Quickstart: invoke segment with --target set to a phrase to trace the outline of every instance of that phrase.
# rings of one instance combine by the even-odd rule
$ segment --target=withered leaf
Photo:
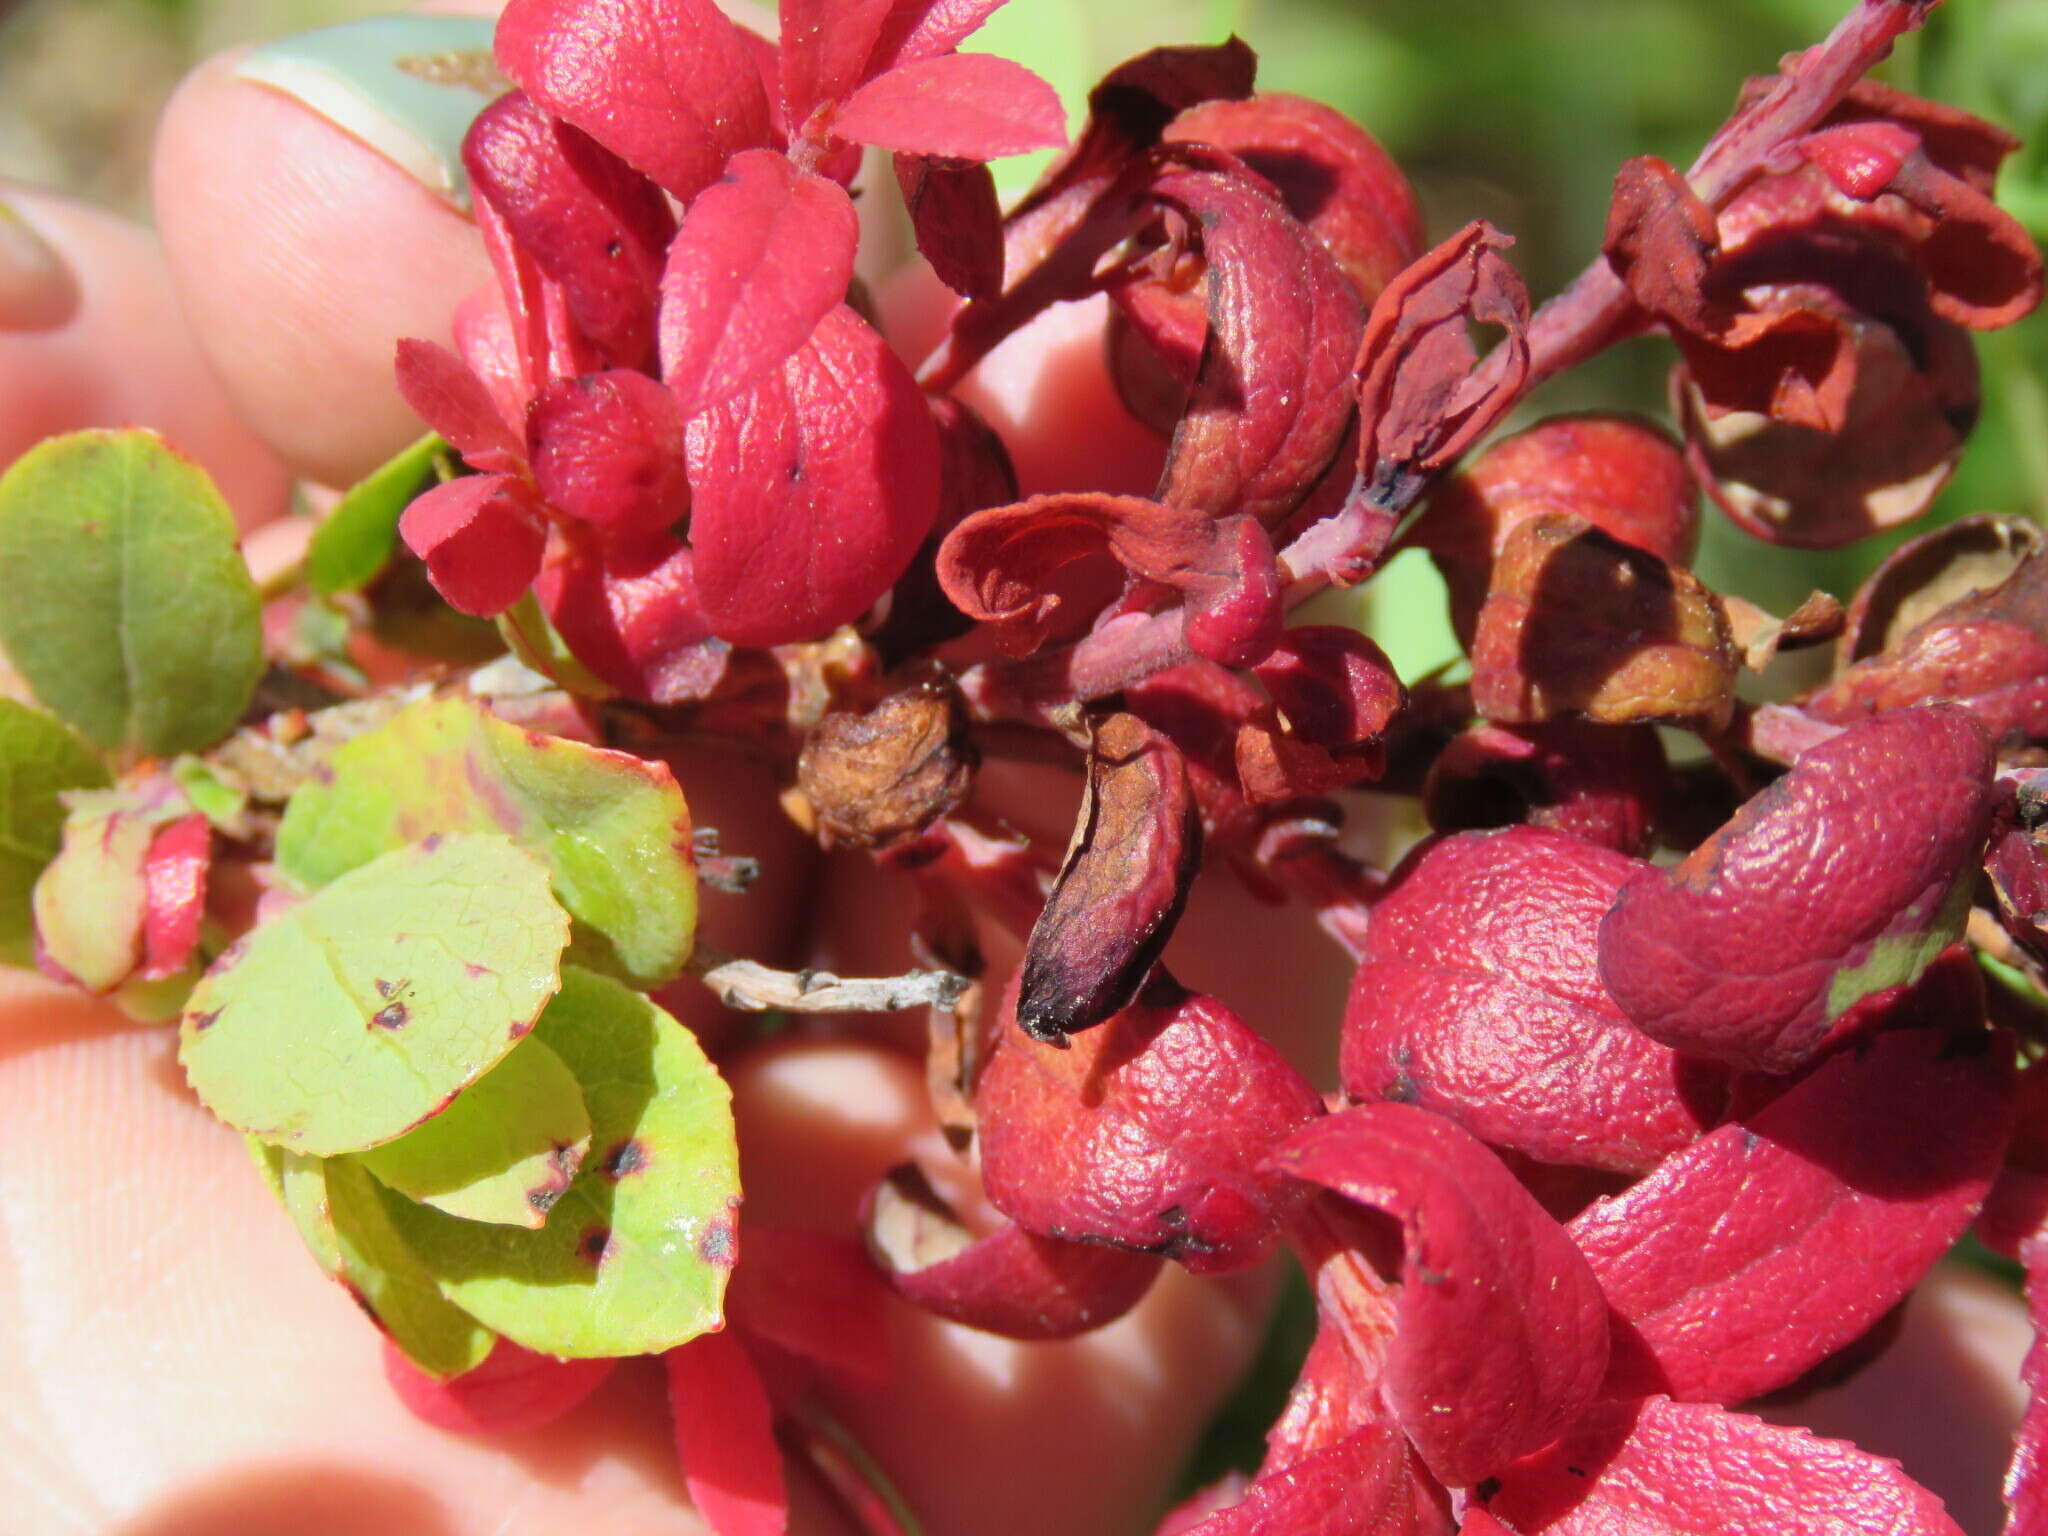
[[[797,782],[818,816],[821,839],[827,846],[880,847],[915,834],[960,801],[969,789],[978,755],[969,736],[957,691],[939,682],[902,689],[862,713],[842,711],[827,714],[805,740],[797,765]]]
[[[1016,1017],[1033,1039],[1062,1044],[1068,1035],[1104,1021],[1133,1000],[1177,922],[1200,862],[1201,825],[1182,754],[1172,741],[1131,713],[1117,712],[1095,724],[1084,798],[1063,867],[1027,941]]]

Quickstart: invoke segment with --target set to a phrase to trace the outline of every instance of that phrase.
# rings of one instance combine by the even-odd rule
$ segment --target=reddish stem
[[[1860,0],[1822,43],[1786,61],[1779,84],[1715,133],[1689,172],[1695,190],[1710,203],[1719,203],[1769,162],[1784,144],[1813,128],[1866,72],[1887,56],[1898,37],[1920,26],[1939,0]],[[1184,616],[1179,608],[1113,624],[1074,643],[1019,662],[976,666],[961,681],[978,712],[1041,717],[1057,703],[1097,698],[1192,658],[1183,634]],[[1534,315],[1528,334],[1530,364],[1522,395],[1638,329],[1642,318],[1604,257],[1597,258]],[[1323,588],[1351,557],[1350,540],[1331,537],[1327,527],[1344,513],[1304,532],[1280,556],[1291,579],[1286,598],[1290,607]],[[1507,365],[1499,349],[1480,366],[1479,378]]]

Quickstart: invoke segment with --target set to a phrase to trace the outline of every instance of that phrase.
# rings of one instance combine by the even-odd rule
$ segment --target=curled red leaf
[[[1357,295],[1329,252],[1260,182],[1224,156],[1210,163],[1190,152],[1193,163],[1169,167],[1152,181],[1147,197],[1177,214],[1196,235],[1207,269],[1207,338],[1185,411],[1179,421],[1157,494],[1159,501],[1220,515],[1242,512],[1272,526],[1300,504],[1333,459],[1350,423],[1352,407],[1344,387],[1364,322]]]
[[[436,1428],[471,1435],[517,1434],[544,1427],[577,1407],[608,1379],[618,1362],[610,1359],[561,1360],[528,1351],[501,1337],[478,1367],[443,1381],[421,1370],[387,1339],[382,1344],[385,1377],[402,1403],[418,1418]]]
[[[1856,1023],[1855,1004],[1911,983],[1960,933],[1992,811],[1990,741],[1972,715],[1951,705],[1887,712],[1804,752],[1794,769],[1754,798],[1702,846],[1672,870],[1644,869],[1624,887],[1600,930],[1600,973],[1610,993],[1643,1032],[1677,1049],[1753,1070],[1782,1073],[1802,1064]]]
[[[802,347],[753,387],[692,419],[686,432],[693,507],[690,534],[699,598],[716,634],[737,644],[764,646],[816,638],[864,613],[903,571],[934,519],[939,494],[937,446],[930,414],[914,381],[880,336],[843,304],[827,313]]]
[[[1333,108],[1308,98],[1282,93],[1262,93],[1250,100],[1213,100],[1197,103],[1178,115],[1162,135],[1166,143],[1207,143],[1232,154],[1274,187],[1295,217],[1303,221],[1337,260],[1363,304],[1370,305],[1393,277],[1422,252],[1425,235],[1415,195],[1397,164],[1369,133]]]
[[[1051,86],[1022,65],[996,55],[946,53],[900,63],[861,86],[840,106],[831,130],[844,139],[900,152],[983,161],[1066,143],[1064,110]]]
[[[1664,430],[1646,421],[1624,415],[1576,414],[1551,418],[1494,443],[1435,490],[1407,540],[1427,550],[1448,585],[1453,628],[1469,646],[1495,565],[1514,531],[1530,517],[1545,514],[1579,516],[1618,541],[1646,551],[1675,566],[1690,564],[1698,542],[1698,506],[1679,449]]]
[[[952,49],[977,30],[1008,0],[896,0],[878,34],[865,73],[874,75],[896,65],[934,56]]]
[[[656,293],[664,249],[675,230],[675,220],[659,188],[596,141],[550,114],[516,90],[484,108],[464,139],[463,157],[478,199],[489,204],[520,248],[559,289],[578,327],[614,367],[640,368],[652,358]]]
[[[1471,224],[1412,263],[1383,290],[1371,309],[1356,362],[1361,429],[1358,474],[1367,502],[1386,511],[1405,508],[1430,475],[1455,459],[1495,425],[1518,397],[1528,370],[1528,295],[1520,277],[1500,253],[1513,241],[1482,220]],[[1480,371],[1468,326],[1499,328],[1502,367]]]
[[[990,299],[1002,290],[1005,258],[1001,210],[992,173],[986,165],[899,153],[894,158],[895,172],[911,221],[918,249],[946,285],[969,299]]]
[[[690,206],[670,243],[660,281],[660,354],[662,375],[685,419],[733,397],[785,362],[845,298],[859,235],[857,216],[845,191],[832,180],[797,169],[786,157],[765,149],[737,153]]]
[[[1936,1496],[1909,1480],[1896,1463],[1798,1429],[1781,1428],[1710,1406],[1653,1399],[1601,1404],[1552,1447],[1505,1471],[1485,1510],[1524,1536],[1609,1536],[1618,1532],[1656,1536],[1684,1531],[1695,1536],[1833,1536],[1848,1529],[1892,1536],[1963,1536]]]
[[[1200,862],[1201,832],[1182,753],[1174,743],[1133,714],[1118,712],[1098,721],[1093,730],[1086,789],[1066,859],[1027,941],[1016,1018],[1032,1038],[1055,1044],[1110,1017],[1133,1000],[1173,930]]]
[[[1267,1149],[1322,1112],[1319,1096],[1284,1058],[1218,1001],[1162,980],[1105,1023],[1059,1050],[1024,1035],[1008,1009],[976,1095],[984,1185],[993,1204],[1029,1231],[1163,1255],[1198,1273],[1226,1272],[1252,1264],[1269,1251],[1294,1192],[1257,1165]]]
[[[1188,641],[1198,653],[1225,664],[1247,664],[1265,657],[1281,632],[1280,577],[1270,541],[1255,519],[1241,515],[1219,519],[1143,498],[1078,492],[1041,496],[971,514],[948,535],[938,554],[937,569],[946,593],[965,614],[993,627],[1013,653],[1028,653],[1043,642],[1064,602],[1049,580],[1060,569],[1106,552],[1135,577],[1180,590],[1188,603]]]
[[[1495,562],[1472,640],[1473,704],[1486,719],[1513,725],[1576,717],[1607,725],[1665,724],[1720,730],[1733,714],[1738,660],[1723,602],[1691,572],[1606,534],[1583,516],[1538,512],[1515,524]]]
[[[1408,1105],[1384,1103],[1355,1107],[1310,1124],[1271,1155],[1270,1166],[1391,1216],[1401,1223],[1404,1244],[1394,1335],[1388,1345],[1381,1394],[1432,1474],[1451,1487],[1469,1487],[1565,1431],[1591,1402],[1608,1360],[1606,1306],[1590,1269],[1566,1235],[1490,1151],[1448,1119]]]
[[[1447,837],[1408,860],[1376,903],[1344,1019],[1340,1068],[1345,1091],[1356,1099],[1408,1102],[1452,1118],[1483,1141],[1542,1163],[1642,1174],[1719,1120],[1727,1095],[1726,1072],[1710,1064],[1687,1060],[1635,1030],[1600,981],[1595,957],[1599,925],[1615,896],[1643,864],[1563,833],[1529,826]]]
[[[1569,1227],[1598,1277],[1617,1319],[1614,1358],[1604,1392],[1617,1397],[1656,1391],[1687,1400],[1737,1402],[1786,1385],[1870,1328],[1911,1290],[1971,1222],[2000,1165],[2010,1124],[2014,1076],[2011,1037],[1938,1028],[1887,1031],[1826,1061],[1805,1080],[1741,1122],[1723,1126],[1673,1156],[1622,1195],[1594,1204]]]
[[[529,95],[647,175],[685,204],[719,174],[727,158],[742,149],[769,145],[772,129],[768,98],[742,31],[710,0],[512,0],[500,17],[496,38],[497,62]]]
[[[1163,1262],[1158,1257],[1097,1244],[1076,1243],[1030,1233],[1010,1222],[979,1238],[971,1236],[915,1169],[900,1169],[875,1190],[865,1219],[870,1247],[894,1291],[921,1309],[972,1328],[1018,1340],[1069,1339],[1107,1325],[1127,1313],[1148,1292]]]
[[[816,107],[843,99],[870,73],[868,63],[884,25],[896,7],[894,0],[786,0],[778,8],[781,99],[785,120],[793,132],[802,132]]]

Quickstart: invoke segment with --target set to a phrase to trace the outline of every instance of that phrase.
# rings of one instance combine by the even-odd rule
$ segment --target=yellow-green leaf
[[[696,885],[691,823],[683,794],[665,764],[523,730],[464,700],[424,700],[340,748],[331,759],[331,777],[303,785],[292,797],[278,835],[277,861],[287,876],[314,889],[393,848],[434,833],[501,831],[547,862],[558,899],[575,920],[570,958],[649,989],[673,979],[689,955],[696,918]]]
[[[479,1320],[529,1349],[564,1357],[599,1357],[664,1351],[720,1324],[727,1275],[737,1254],[738,1169],[729,1091],[690,1033],[647,998],[608,979],[572,968],[565,970],[562,991],[536,1027],[536,1036],[555,1051],[583,1086],[592,1126],[591,1153],[539,1232],[460,1221],[387,1192],[385,1208],[450,1299]]]
[[[447,1109],[398,1139],[360,1154],[358,1160],[385,1185],[419,1202],[463,1219],[537,1229],[545,1224],[550,1209],[570,1185],[589,1147],[590,1125],[579,1084],[558,1056],[540,1039],[528,1038],[454,1100]]]
[[[259,927],[223,954],[193,992],[182,1019],[180,1056],[194,1090],[217,1116],[241,1131],[301,1152],[329,1154],[371,1147],[397,1138],[444,1108],[513,1049],[555,991],[569,922],[549,893],[545,866],[501,835],[467,834],[425,840],[372,861]]]
[[[0,698],[0,964],[25,965],[32,961],[31,891],[38,877],[59,849],[66,813],[58,795],[69,788],[102,788],[110,781],[102,763],[72,731],[52,716],[9,699]]]

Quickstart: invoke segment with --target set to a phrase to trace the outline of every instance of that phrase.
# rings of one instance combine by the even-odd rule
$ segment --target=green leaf
[[[447,1109],[400,1138],[359,1155],[358,1160],[384,1184],[410,1198],[463,1219],[537,1229],[545,1224],[549,1211],[570,1184],[590,1144],[590,1124],[579,1085],[561,1059],[538,1038],[528,1038],[457,1098]]]
[[[35,881],[60,848],[66,812],[59,798],[60,791],[78,788],[102,789],[110,781],[103,765],[78,737],[54,717],[10,699],[0,698],[0,964],[27,965],[33,961],[31,894]]]
[[[351,487],[322,522],[308,545],[305,561],[306,579],[315,592],[327,595],[364,588],[382,572],[397,545],[399,517],[413,499],[442,480],[450,449],[442,439],[431,433],[406,448]]]
[[[16,461],[0,479],[0,642],[41,701],[101,747],[161,756],[210,745],[233,728],[250,699],[263,663],[258,593],[237,549],[234,519],[205,471],[148,431],[86,431],[46,441]]]
[[[64,824],[60,851],[36,880],[31,896],[34,924],[47,959],[92,993],[106,993],[125,981],[140,963],[146,902],[145,862],[153,836],[161,826],[187,811],[180,796],[160,784],[144,791],[126,789],[74,791],[65,798],[71,810]]]
[[[305,783],[292,797],[278,834],[277,862],[289,877],[312,889],[395,847],[435,832],[500,831],[546,862],[556,896],[575,921],[570,959],[651,989],[673,979],[690,954],[697,908],[692,835],[687,804],[669,769],[661,763],[521,730],[465,700],[424,700],[336,751],[328,780]]]
[[[239,1130],[304,1153],[328,1154],[362,1149],[395,1139],[440,1111],[513,1049],[556,989],[568,920],[549,894],[544,866],[501,836],[465,835],[430,839],[376,859],[257,928],[223,954],[193,992],[182,1021],[180,1055],[192,1087],[215,1114]]]
[[[522,663],[576,696],[595,700],[613,697],[616,691],[593,674],[573,655],[564,639],[549,620],[530,590],[493,621],[506,645]]]
[[[376,1183],[354,1158],[314,1158],[251,1142],[260,1166],[322,1270],[349,1291],[408,1357],[433,1375],[449,1377],[478,1366],[495,1344],[495,1335],[446,1299],[425,1267],[391,1222]]]
[[[736,1255],[735,1222],[740,1187],[729,1091],[690,1033],[645,997],[599,975],[566,969],[561,993],[536,1026],[536,1037],[550,1045],[583,1085],[592,1125],[592,1155],[538,1233],[460,1221],[390,1194],[385,1207],[453,1302],[528,1349],[565,1357],[599,1357],[664,1351],[719,1325],[727,1274]]]

